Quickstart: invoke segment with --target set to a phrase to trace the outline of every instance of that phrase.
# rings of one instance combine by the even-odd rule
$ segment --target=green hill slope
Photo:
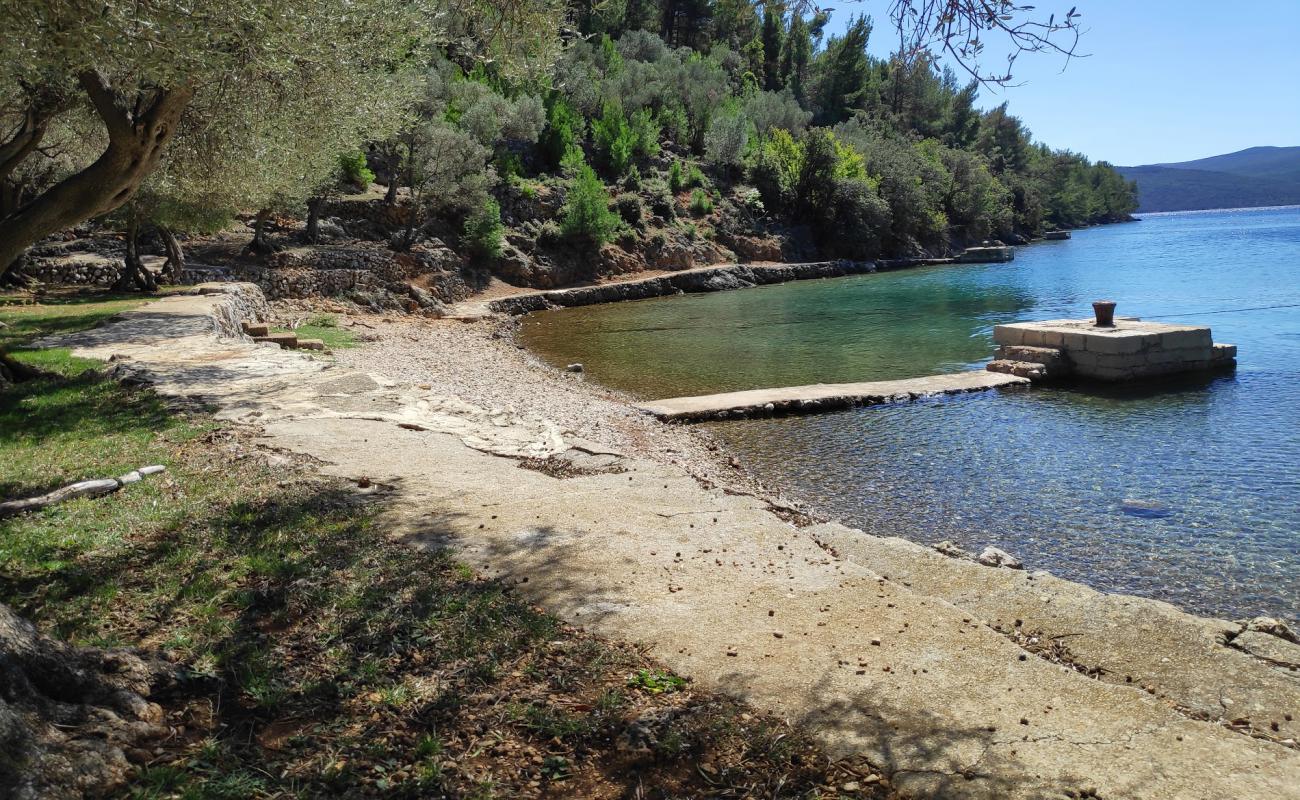
[[[1300,204],[1300,147],[1256,147],[1236,152],[1191,161],[1116,168],[1125,178],[1137,181],[1139,193],[1139,212],[1173,211]]]

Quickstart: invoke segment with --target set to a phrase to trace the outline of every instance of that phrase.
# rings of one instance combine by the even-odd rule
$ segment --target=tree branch
[[[128,114],[118,106],[116,96],[106,76],[98,70],[88,70],[81,73],[77,78],[106,127],[110,140],[125,138],[131,136],[132,122]]]

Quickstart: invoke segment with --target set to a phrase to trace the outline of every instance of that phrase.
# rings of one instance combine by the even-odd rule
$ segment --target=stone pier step
[[[1050,371],[1044,364],[1032,361],[1023,361],[1008,359],[996,359],[985,366],[988,372],[1015,376],[1033,381],[1040,381],[1049,377]]]
[[[1054,348],[1019,345],[1002,345],[997,352],[997,358],[1006,360],[1038,363],[1046,365],[1052,365],[1064,363],[1064,356],[1062,350]]]
[[[858,406],[907,401],[928,396],[969,392],[1029,384],[1029,379],[1012,374],[972,371],[899,380],[840,384],[822,384],[754,390],[699,396],[672,398],[639,404],[635,406],[664,420],[691,421],[759,416],[816,413]]]
[[[298,345],[298,339],[295,333],[270,333],[266,335],[253,336],[253,341],[259,343],[273,343],[278,345],[283,349],[295,349]]]

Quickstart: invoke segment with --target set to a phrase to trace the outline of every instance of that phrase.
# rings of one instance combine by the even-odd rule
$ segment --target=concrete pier
[[[638,404],[638,408],[664,420],[685,421],[815,413],[858,406],[907,401],[929,396],[982,391],[996,388],[1029,385],[1030,379],[1010,374],[973,371],[897,380],[839,384],[822,384],[742,391],[710,395],[673,398]]]
[[[996,263],[1009,262],[1014,259],[1014,248],[1010,246],[981,246],[968,248],[957,257],[958,263]]]
[[[990,371],[1013,374],[1037,380],[1071,375],[1101,381],[1121,381],[1151,378],[1178,373],[1230,368],[1235,365],[1236,346],[1212,342],[1211,328],[1140,321],[1135,318],[1116,318],[1112,326],[1100,326],[1092,319],[1017,323],[994,326],[994,342],[1000,346],[995,360],[987,366]]]

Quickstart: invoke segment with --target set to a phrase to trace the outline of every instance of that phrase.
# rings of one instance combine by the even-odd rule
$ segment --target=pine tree
[[[764,5],[763,21],[761,33],[764,61],[763,87],[770,91],[779,91],[784,85],[781,77],[780,62],[784,41],[784,5],[778,0],[767,0]]]

